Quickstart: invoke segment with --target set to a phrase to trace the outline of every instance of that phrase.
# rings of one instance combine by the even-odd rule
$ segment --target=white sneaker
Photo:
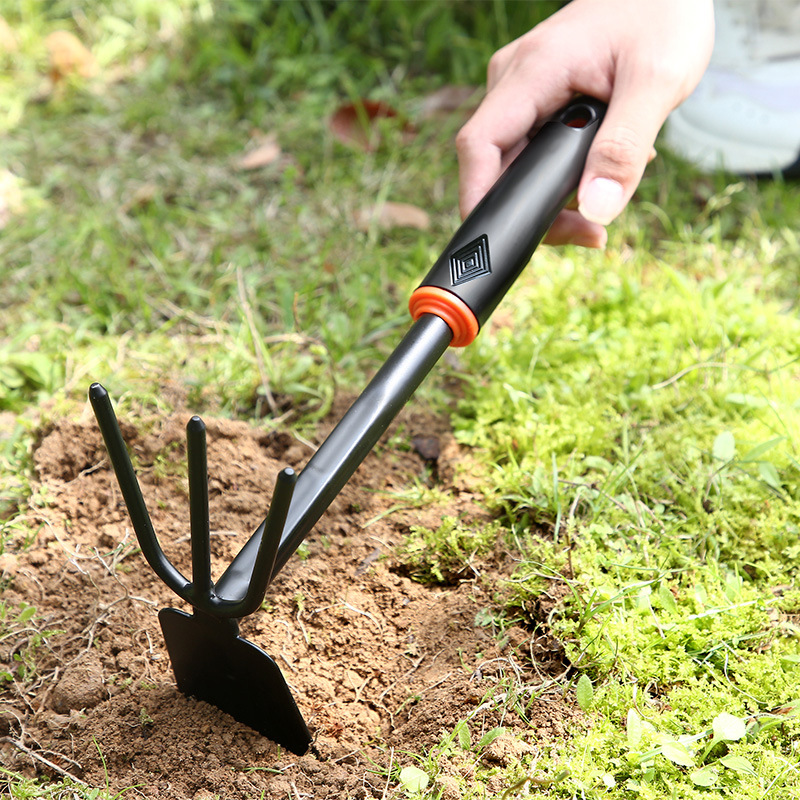
[[[665,140],[671,150],[705,170],[723,169],[742,174],[773,174],[779,171],[790,177],[800,177],[800,0],[725,0],[716,3],[716,43],[709,68],[695,91],[668,119]]]

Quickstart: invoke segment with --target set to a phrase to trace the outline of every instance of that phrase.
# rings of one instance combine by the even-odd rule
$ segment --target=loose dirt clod
[[[73,710],[79,711],[93,708],[109,696],[105,688],[102,664],[96,653],[88,652],[75,663],[67,667],[51,693],[50,704],[54,711],[63,714]]]
[[[285,567],[269,591],[263,610],[242,621],[242,635],[268,651],[279,663],[315,738],[313,752],[298,759],[214,708],[177,692],[155,613],[157,608],[180,603],[151,571],[136,548],[122,499],[106,460],[100,436],[92,422],[65,421],[51,428],[33,455],[45,503],[30,511],[43,526],[32,549],[17,553],[12,585],[3,593],[6,603],[35,605],[38,630],[58,631],[36,650],[35,672],[26,684],[4,684],[0,718],[8,721],[8,738],[26,745],[0,744],[0,764],[20,772],[54,774],[47,764],[30,756],[35,744],[53,765],[92,786],[137,787],[126,795],[153,798],[282,798],[307,794],[316,798],[384,796],[393,752],[432,748],[465,717],[476,734],[500,726],[520,733],[529,729],[493,694],[501,680],[523,674],[489,632],[475,623],[477,613],[492,604],[491,584],[473,581],[445,588],[421,586],[393,569],[392,554],[410,525],[438,526],[443,515],[490,522],[471,489],[454,478],[454,461],[461,455],[448,432],[430,416],[404,412],[399,421],[407,438],[434,433],[441,444],[438,475],[449,487],[449,502],[421,508],[404,507],[396,492],[426,470],[424,458],[410,448],[397,452],[380,447],[371,454],[319,523],[304,549]],[[287,462],[300,469],[312,452],[287,433],[271,433],[231,420],[207,420],[213,568],[217,576],[263,518],[275,475]],[[183,427],[189,413],[125,431],[156,531],[170,560],[190,573]],[[537,739],[557,737],[570,712],[562,703],[537,701],[530,714],[549,720]],[[499,738],[491,752],[499,764],[517,756],[513,744]],[[492,566],[495,574],[505,569],[500,556]]]

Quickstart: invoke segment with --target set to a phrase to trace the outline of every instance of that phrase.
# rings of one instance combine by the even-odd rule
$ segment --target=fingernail
[[[624,206],[624,190],[621,184],[615,180],[599,177],[591,180],[579,197],[578,211],[587,220],[604,225],[608,224],[619,215]]]

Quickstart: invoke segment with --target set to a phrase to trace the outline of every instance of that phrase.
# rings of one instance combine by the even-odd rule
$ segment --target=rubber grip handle
[[[415,320],[425,313],[433,313],[445,320],[453,331],[453,346],[463,346],[470,343],[529,261],[534,250],[579,183],[588,151],[605,113],[605,104],[593,98],[581,96],[569,103],[544,124],[463,223],[421,284],[412,295],[409,306]]]

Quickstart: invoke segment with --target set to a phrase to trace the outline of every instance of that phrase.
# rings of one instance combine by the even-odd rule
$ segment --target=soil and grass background
[[[302,467],[408,328],[406,299],[458,226],[455,133],[479,100],[490,53],[557,8],[559,3],[128,0],[0,0],[0,785],[12,798],[504,798],[800,798],[800,250],[797,184],[699,173],[661,149],[603,252],[543,247],[472,347],[448,352],[277,579],[259,611],[242,621],[242,633],[277,660],[315,737],[312,751],[300,758],[176,688],[156,616],[159,608],[184,605],[155,577],[140,553],[86,397],[90,382],[101,381],[112,394],[156,529],[169,558],[189,573],[185,424],[197,412],[208,424],[213,569],[218,576],[264,517],[277,471]]]

